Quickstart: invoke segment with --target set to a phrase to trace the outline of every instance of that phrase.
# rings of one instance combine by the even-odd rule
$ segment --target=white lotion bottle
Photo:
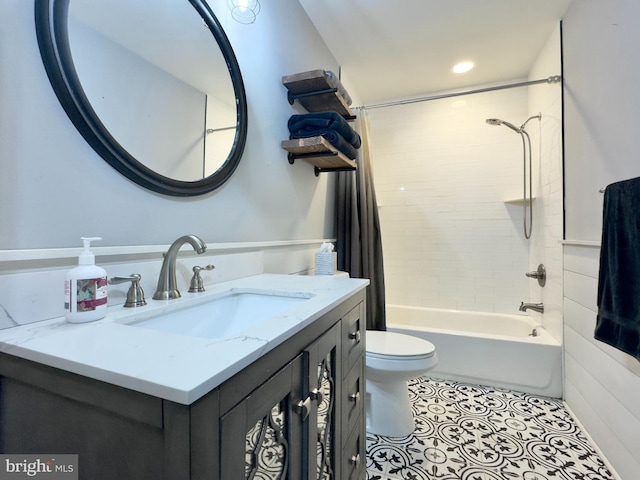
[[[107,271],[95,265],[95,256],[90,250],[90,241],[101,240],[101,237],[82,237],[84,248],[78,259],[78,266],[67,272],[65,283],[65,319],[71,323],[84,323],[101,319],[106,315],[107,299]]]

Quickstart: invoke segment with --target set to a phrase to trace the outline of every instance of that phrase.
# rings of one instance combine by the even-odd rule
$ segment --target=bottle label
[[[75,291],[69,293],[75,293],[75,299],[70,299],[68,308],[72,311],[83,312],[93,311],[102,306],[106,306],[107,302],[107,278],[104,277],[89,279],[80,279],[76,280]],[[70,284],[67,288],[72,288]],[[73,308],[74,304],[76,308]]]

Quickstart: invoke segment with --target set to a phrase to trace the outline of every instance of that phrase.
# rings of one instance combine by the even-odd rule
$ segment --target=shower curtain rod
[[[488,92],[498,90],[520,87],[544,83],[551,84],[557,83],[561,81],[561,75],[556,75],[543,79],[535,80],[515,83],[463,91],[446,93],[442,94],[418,98],[398,101],[364,106],[363,109],[371,109],[408,104],[453,97],[472,94]]]

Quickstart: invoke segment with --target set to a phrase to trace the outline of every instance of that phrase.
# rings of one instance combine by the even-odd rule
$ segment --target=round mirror
[[[230,44],[214,14],[204,0],[44,0],[35,2],[36,28],[41,55],[52,86],[66,113],[89,144],[110,164],[129,179],[156,192],[176,196],[200,195],[211,191],[227,181],[239,163],[246,141],[247,111],[244,87],[238,64]]]

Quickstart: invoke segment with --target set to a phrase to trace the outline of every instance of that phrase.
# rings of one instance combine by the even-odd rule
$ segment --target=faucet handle
[[[526,277],[533,278],[538,280],[538,284],[542,287],[544,287],[546,282],[546,270],[543,264],[539,264],[537,270],[525,273]]]
[[[140,285],[141,275],[137,274],[133,274],[129,277],[115,277],[109,278],[108,283],[114,285],[124,283],[128,281],[131,282],[131,286],[128,290],[124,307],[137,307],[146,305],[146,301],[144,297],[144,292]]]
[[[210,264],[204,267],[194,266],[192,270],[193,270],[194,274],[191,280],[190,285],[188,292],[204,292],[205,290],[203,281],[200,275],[200,270],[212,270],[216,267]]]

